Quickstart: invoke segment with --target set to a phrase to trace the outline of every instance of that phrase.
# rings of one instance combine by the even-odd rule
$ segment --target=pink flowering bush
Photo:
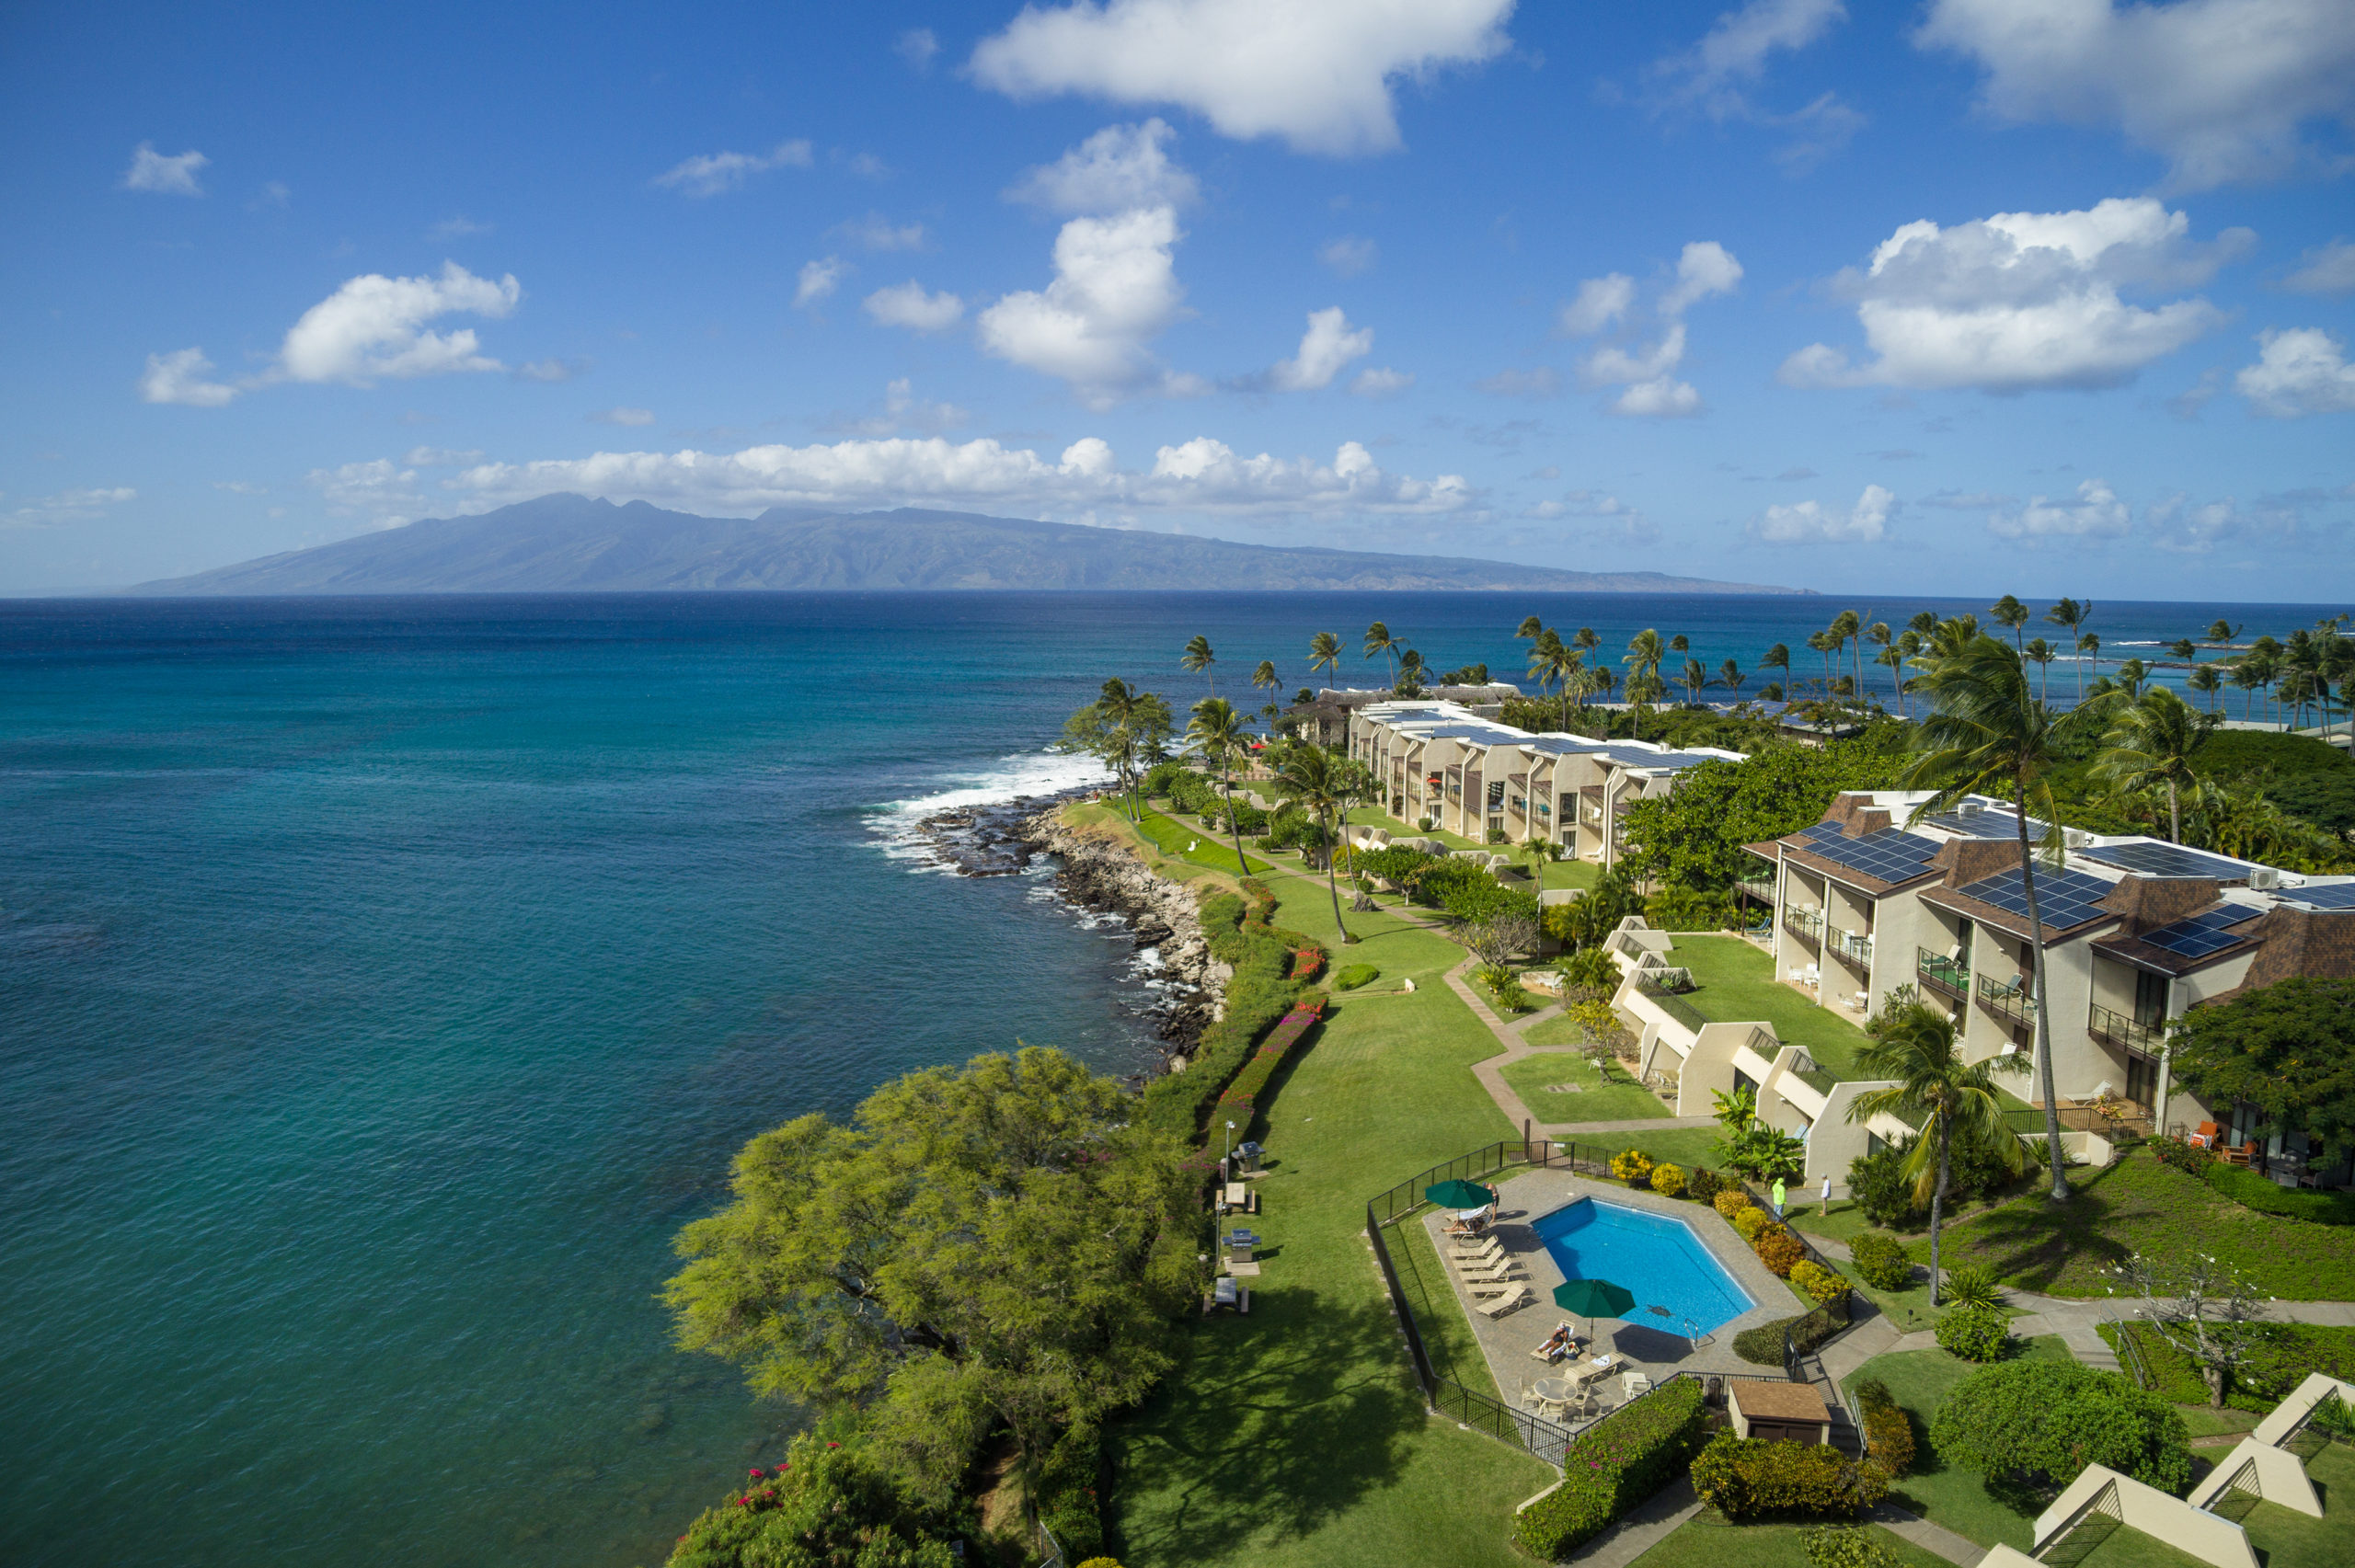
[[[863,1568],[954,1568],[953,1532],[902,1493],[892,1480],[854,1450],[805,1435],[795,1441],[788,1462],[750,1469],[745,1483],[694,1521],[668,1558],[669,1568],[749,1568],[776,1562],[855,1561]]]

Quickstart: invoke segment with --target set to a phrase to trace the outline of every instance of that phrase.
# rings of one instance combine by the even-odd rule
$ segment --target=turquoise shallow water
[[[752,1133],[812,1108],[845,1110],[885,1077],[1028,1038],[1124,1071],[1141,1061],[1143,990],[1124,939],[1060,910],[1040,876],[977,882],[923,873],[899,845],[916,802],[986,797],[1074,776],[1039,750],[1109,672],[1191,699],[1177,651],[1199,629],[1220,647],[1226,692],[1263,656],[1296,686],[1308,634],[1386,617],[1438,664],[1517,661],[1511,629],[1530,611],[1623,641],[1641,625],[1687,629],[1709,661],[1801,637],[1837,608],[1820,601],[1447,596],[719,596],[218,603],[0,603],[0,1562],[620,1566],[651,1561],[741,1462],[770,1453],[794,1413],[752,1403],[729,1368],[672,1353],[655,1301],[676,1227],[719,1199],[728,1156]],[[2180,635],[2216,611],[2149,610],[2153,635]]]

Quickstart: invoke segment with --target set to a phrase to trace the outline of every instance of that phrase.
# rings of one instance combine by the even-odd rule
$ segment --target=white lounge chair
[[[1652,1389],[1652,1380],[1641,1372],[1630,1371],[1622,1375],[1621,1381],[1624,1397],[1631,1399]]]
[[[1492,1318],[1498,1318],[1535,1299],[1524,1284],[1511,1288],[1511,1293],[1499,1297],[1495,1300],[1477,1304],[1477,1310]]]
[[[1483,1237],[1478,1239],[1456,1238],[1450,1248],[1450,1255],[1458,1260],[1500,1257],[1507,1254],[1504,1246],[1493,1237]]]
[[[1464,1282],[1466,1293],[1476,1299],[1511,1292],[1523,1288],[1522,1282],[1499,1278],[1493,1280],[1467,1280]]]
[[[1488,1283],[1526,1277],[1517,1262],[1506,1261],[1491,1267],[1460,1269],[1459,1273],[1467,1281]]]

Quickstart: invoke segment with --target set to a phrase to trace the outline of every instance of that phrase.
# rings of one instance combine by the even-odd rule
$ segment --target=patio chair
[[[1476,1310],[1491,1318],[1499,1318],[1535,1299],[1525,1285],[1517,1285],[1511,1288],[1510,1293],[1498,1297],[1495,1300],[1478,1303]]]
[[[1490,1267],[1460,1269],[1459,1274],[1466,1282],[1493,1283],[1527,1277],[1517,1262],[1507,1260]]]
[[[1631,1371],[1623,1374],[1620,1379],[1624,1397],[1630,1400],[1652,1389],[1652,1381],[1646,1374]]]
[[[1486,1234],[1476,1237],[1461,1236],[1450,1238],[1449,1246],[1452,1253],[1460,1255],[1501,1252],[1505,1250],[1502,1242],[1494,1234]]]
[[[1501,1246],[1498,1248],[1453,1252],[1449,1254],[1449,1261],[1459,1268],[1478,1268],[1494,1266],[1510,1261],[1512,1254]]]
[[[2202,1121],[2186,1141],[2193,1146],[2209,1149],[2215,1148],[2221,1137],[2221,1130],[2218,1124],[2212,1121]]]

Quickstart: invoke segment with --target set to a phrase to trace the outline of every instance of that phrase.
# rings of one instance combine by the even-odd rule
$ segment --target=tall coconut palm
[[[1191,673],[1203,673],[1208,681],[1211,694],[1215,695],[1215,682],[1213,668],[1216,661],[1212,647],[1205,635],[1198,634],[1187,644],[1180,659],[1180,668]]]
[[[1932,635],[1939,624],[1939,617],[1933,612],[1925,610],[1915,613],[1908,622],[1908,629],[1926,641]]]
[[[1667,647],[1657,630],[1648,628],[1638,633],[1628,644],[1628,650],[1620,662],[1629,670],[1626,683],[1627,699],[1632,705],[1632,728],[1639,738],[1643,704],[1655,681],[1660,666],[1667,655]]]
[[[1146,714],[1144,700],[1148,694],[1137,691],[1117,676],[1103,682],[1096,708],[1102,723],[1098,753],[1115,773],[1132,820],[1138,818],[1130,782],[1140,752],[1139,732]]]
[[[2210,698],[2211,715],[2220,715],[2220,695],[2223,681],[2216,666],[2210,664],[2195,666],[2187,677],[2187,687]]]
[[[1396,662],[1402,645],[1391,633],[1384,623],[1376,620],[1369,627],[1363,641],[1363,656],[1370,660],[1380,656],[1389,660],[1392,672],[1392,686],[1395,691],[1396,683]]]
[[[1790,667],[1790,650],[1786,644],[1775,643],[1759,658],[1758,667],[1761,671],[1780,670],[1787,678]],[[1775,685],[1779,689],[1781,682],[1777,681]],[[1765,700],[1763,691],[1761,699]]]
[[[1601,647],[1602,640],[1600,634],[1591,627],[1583,627],[1564,641],[1581,656],[1591,665]]]
[[[1779,682],[1769,681],[1761,687],[1758,700],[1766,704],[1780,704],[1784,702],[1786,694],[1784,686]]]
[[[1718,685],[1738,698],[1740,689],[1748,679],[1734,658],[1729,657],[1721,664],[1717,679]]]
[[[1551,629],[1545,629],[1537,638],[1531,654],[1530,673],[1540,680],[1542,692],[1545,683],[1559,681],[1561,687],[1561,721],[1563,729],[1568,729],[1571,686],[1582,668],[1584,654],[1566,644]]]
[[[2038,666],[2039,686],[2038,697],[2040,702],[2046,700],[2050,664],[2059,657],[2059,650],[2042,637],[2028,640],[2024,650],[2024,657]]]
[[[2020,853],[2020,879],[2028,915],[2037,1003],[2036,1049],[2046,1117],[2052,1200],[2064,1203],[2072,1196],[2065,1173],[2051,1058],[2048,964],[2032,863],[2041,854],[2052,864],[2064,859],[2063,835],[2051,776],[2062,759],[2054,717],[2030,693],[2020,653],[1982,634],[1957,652],[1932,664],[1919,681],[1933,710],[1921,724],[1917,756],[1904,775],[1904,786],[1936,792],[1912,813],[1909,824],[1948,810],[1972,793],[2004,791],[2013,800]],[[2032,816],[2047,826],[2040,846],[2031,843],[2028,828]]]
[[[1524,618],[1515,634],[1516,639],[1534,641],[1545,629],[1541,618],[1534,614]]]
[[[1338,680],[1338,662],[1343,651],[1337,635],[1327,632],[1320,632],[1313,635],[1310,649],[1309,670],[1312,674],[1321,669],[1333,678]]]
[[[1326,865],[1337,931],[1343,944],[1353,944],[1357,940],[1347,931],[1338,899],[1334,848],[1338,836],[1331,824],[1345,818],[1350,807],[1371,792],[1372,778],[1361,764],[1338,757],[1323,747],[1298,740],[1284,745],[1271,759],[1272,786],[1280,795],[1307,810],[1317,821],[1326,840]]]
[[[2076,649],[2079,656],[2080,703],[2085,702],[2085,664],[2087,659],[2092,660],[2094,675],[2099,675],[2099,654],[2101,640],[2097,634],[2086,632],[2081,634],[2076,640]]]
[[[1193,705],[1186,734],[1188,747],[1201,755],[1216,771],[1226,807],[1226,815],[1238,862],[1238,875],[1248,876],[1248,866],[1240,840],[1238,823],[1233,799],[1232,773],[1235,763],[1248,751],[1251,736],[1245,719],[1224,698],[1209,697]]]
[[[2210,740],[2211,727],[2206,719],[2166,687],[2152,687],[2137,699],[2116,709],[2091,772],[2119,793],[2164,786],[2168,803],[2170,841],[2182,843],[2181,792],[2196,788],[2199,779],[2192,761]]]
[[[1824,673],[1822,679],[1825,693],[1829,695],[1832,678],[1832,665],[1834,645],[1832,633],[1829,629],[1808,635],[1808,646],[1822,658]]]
[[[1874,622],[1865,627],[1862,634],[1863,640],[1871,642],[1882,651],[1875,657],[1874,662],[1888,665],[1890,661],[1885,656],[1892,646],[1894,635],[1887,623]]]
[[[2085,624],[2090,617],[2094,607],[2091,601],[2082,603],[2064,596],[2045,613],[2044,620],[2069,632],[2068,646],[2083,647],[2078,636]],[[2082,703],[2084,694],[2085,674],[2081,661],[2078,668],[2079,698]]]
[[[1858,1052],[1858,1072],[1872,1079],[1894,1081],[1889,1087],[1863,1092],[1850,1105],[1846,1118],[1854,1124],[1885,1113],[1922,1127],[1901,1170],[1913,1180],[1913,1207],[1929,1208],[1931,1303],[1936,1306],[1941,1280],[1940,1242],[1945,1197],[1949,1190],[1955,1150],[1993,1158],[2016,1175],[2027,1163],[2027,1151],[2005,1123],[1994,1073],[2024,1070],[2027,1064],[2015,1054],[1966,1064],[1959,1052],[1954,1022],[1939,1011],[1918,1001],[1890,1009],[1881,1016],[1874,1038]]]
[[[1901,703],[1901,712],[1910,718],[1910,712],[1904,702],[1907,686],[1902,673],[1907,656],[1901,647],[1892,645],[1884,648],[1876,657],[1875,662],[1888,668],[1891,673],[1893,693]]]
[[[1862,683],[1861,653],[1863,623],[1861,618],[1855,611],[1842,611],[1827,629],[1834,639],[1834,654],[1844,653],[1851,641],[1856,645],[1857,657],[1853,669],[1855,693],[1861,697]]]
[[[1671,635],[1667,645],[1669,652],[1675,654],[1685,654],[1690,652],[1690,642],[1686,635],[1681,633]]]
[[[1687,657],[1679,682],[1687,690],[1689,704],[1695,706],[1701,704],[1701,692],[1712,683],[1707,669],[1699,659]]]
[[[1281,689],[1281,682],[1275,666],[1271,660],[1261,660],[1254,670],[1250,679],[1253,687],[1271,693]]]
[[[2138,698],[2151,679],[2150,668],[2140,658],[2131,658],[2121,662],[2115,678],[2117,686],[2130,699]]]
[[[2023,629],[2031,618],[2031,611],[2014,595],[2006,594],[1989,611],[1991,620],[1996,624],[2012,631],[2015,636],[2016,649],[2023,648],[2021,638]]]
[[[2228,649],[2244,627],[2231,623],[2225,619],[2221,618],[2211,623],[2203,640],[2221,649]]]
[[[2252,656],[2245,656],[2231,665],[2229,677],[2231,683],[2244,693],[2244,722],[2252,721],[2254,694],[2264,682],[2262,662]]]

